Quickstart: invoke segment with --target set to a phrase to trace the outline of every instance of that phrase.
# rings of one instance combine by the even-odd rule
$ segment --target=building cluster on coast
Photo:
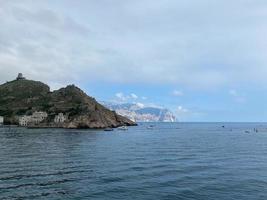
[[[35,112],[31,115],[27,115],[21,116],[19,118],[19,125],[22,126],[26,127],[29,126],[35,126],[39,124],[45,120],[46,118],[47,120],[48,114],[46,112],[40,111],[39,112]],[[54,121],[55,124],[64,123],[67,119],[67,118],[63,113],[59,113],[59,114],[55,116]]]
[[[48,114],[46,112],[38,111],[37,113],[37,111],[30,115],[18,116],[19,127],[20,126],[24,127],[33,126],[37,126],[46,119],[48,118]],[[62,113],[58,113],[54,118],[54,124],[56,125],[62,123],[63,123],[67,120],[67,116],[66,116]],[[2,116],[0,116],[0,126],[4,125],[4,117]]]
[[[25,127],[32,126],[37,126],[41,123],[45,121],[48,117],[48,116],[47,112],[41,111],[35,111],[30,115],[16,116],[19,126]],[[56,125],[62,123],[63,123],[67,120],[67,116],[66,116],[62,113],[58,113],[54,118],[54,124]],[[26,80],[22,73],[19,73],[16,79],[17,81],[22,80]],[[0,116],[0,126],[4,125],[4,116]]]
[[[19,118],[19,125],[22,126],[27,126],[31,124],[32,125],[37,125],[49,116],[48,115],[46,112],[35,112],[31,115],[27,115],[21,116]]]
[[[0,120],[1,124],[9,126],[21,126],[29,128],[46,128],[89,129],[102,128],[126,126],[135,126],[137,124],[127,118],[122,116],[100,104],[92,97],[90,97],[83,91],[75,85],[69,85],[58,90],[52,91],[48,85],[39,81],[29,80],[24,77],[22,73],[19,73],[15,80],[8,81],[4,84],[0,84],[0,115],[3,116]]]

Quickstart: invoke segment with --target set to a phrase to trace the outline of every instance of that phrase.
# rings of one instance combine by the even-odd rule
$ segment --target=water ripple
[[[132,127],[126,132],[116,131],[108,133],[100,130],[77,130],[43,129],[31,130],[18,128],[10,129],[0,128],[0,199],[6,200],[51,199],[59,200],[68,199],[136,199],[144,200],[149,199],[170,200],[174,199],[189,200],[237,199],[248,200],[267,200],[267,159],[265,155],[267,151],[267,137],[266,133],[256,134],[244,134],[244,130],[248,130],[258,126],[262,130],[266,130],[267,124],[241,124],[237,123],[223,124],[229,128],[222,129],[220,123],[172,123],[157,124],[154,130],[146,130],[146,124],[136,127]]]

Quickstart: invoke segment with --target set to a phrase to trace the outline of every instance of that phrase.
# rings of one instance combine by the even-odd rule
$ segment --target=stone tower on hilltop
[[[27,78],[23,77],[23,74],[21,73],[19,73],[16,79],[17,80],[25,80]]]

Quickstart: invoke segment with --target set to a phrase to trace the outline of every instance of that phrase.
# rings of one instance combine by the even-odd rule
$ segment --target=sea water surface
[[[105,199],[110,200],[114,199],[157,200],[179,199],[184,200],[232,200],[238,199],[247,200],[267,200],[267,124],[263,123],[157,123],[153,129],[147,129],[148,124],[144,123],[136,127],[130,127],[128,131],[120,131],[106,132],[99,130],[32,129],[16,128],[0,128],[0,200],[10,200],[50,199],[61,200],[70,199]],[[253,132],[254,128],[258,128],[258,132]]]

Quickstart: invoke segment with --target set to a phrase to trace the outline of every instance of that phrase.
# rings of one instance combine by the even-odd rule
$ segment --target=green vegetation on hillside
[[[0,116],[5,116],[5,124],[18,124],[18,116],[29,115],[36,111],[44,111],[48,113],[48,118],[46,122],[51,124],[55,115],[59,113],[63,113],[68,116],[68,122],[64,124],[64,127],[69,128],[93,128],[116,127],[122,125],[133,125],[134,123],[126,118],[118,115],[116,113],[109,110],[100,104],[93,98],[88,96],[80,89],[73,85],[51,92],[49,88],[46,84],[37,81],[27,80],[17,80],[8,82],[0,86]]]

